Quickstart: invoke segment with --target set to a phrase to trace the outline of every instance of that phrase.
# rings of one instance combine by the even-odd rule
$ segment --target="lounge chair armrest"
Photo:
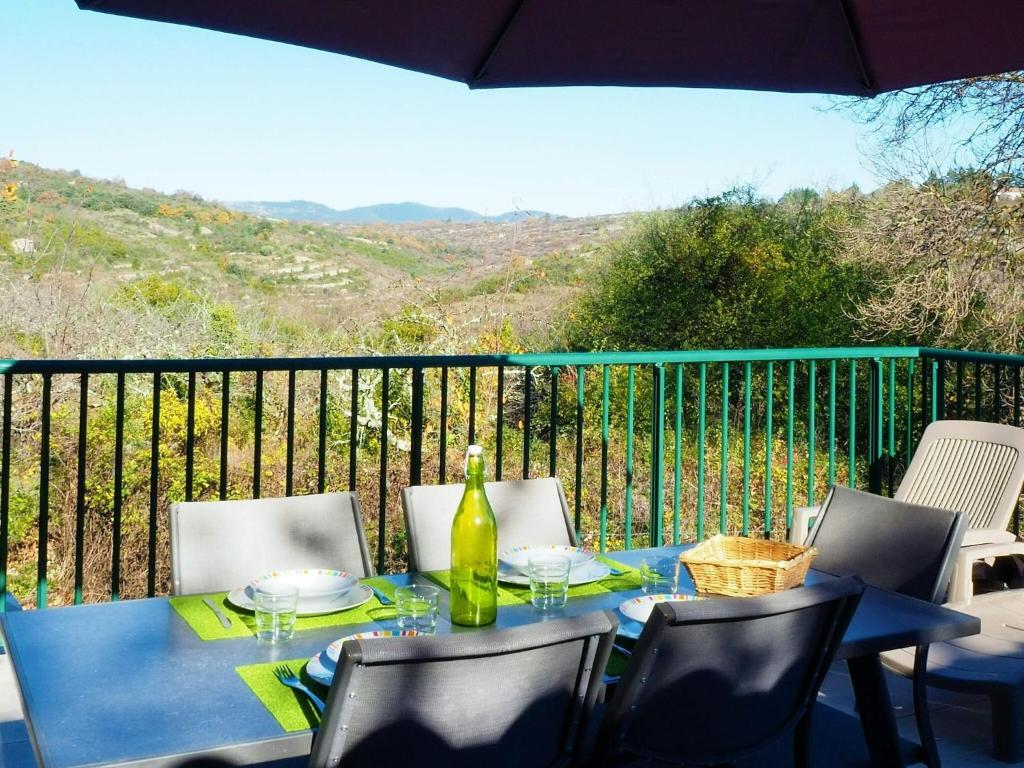
[[[821,508],[819,504],[816,506],[806,506],[794,507],[789,535],[789,543],[797,545],[803,545],[810,531]]]

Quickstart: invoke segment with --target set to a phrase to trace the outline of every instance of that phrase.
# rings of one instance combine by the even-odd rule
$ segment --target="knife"
[[[217,606],[210,598],[204,598],[203,601],[217,617],[224,628],[231,628],[232,624],[228,618]]]

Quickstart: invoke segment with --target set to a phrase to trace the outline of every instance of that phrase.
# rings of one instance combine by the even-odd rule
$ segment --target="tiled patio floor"
[[[932,689],[931,696],[934,723],[944,768],[978,768],[1008,765],[991,759],[987,698],[966,696]],[[7,655],[0,655],[0,768],[32,768],[36,765],[21,714]],[[902,733],[909,738],[916,739],[910,682],[896,676],[890,676],[890,685]],[[833,706],[852,713],[852,693],[844,665],[838,665],[830,674],[822,690],[821,699]]]

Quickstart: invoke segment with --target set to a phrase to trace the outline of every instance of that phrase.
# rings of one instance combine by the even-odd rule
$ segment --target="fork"
[[[306,686],[301,681],[286,665],[280,665],[274,669],[274,673],[278,680],[284,685],[299,691],[306,695],[320,714],[323,714],[325,707],[324,702],[318,697]]]

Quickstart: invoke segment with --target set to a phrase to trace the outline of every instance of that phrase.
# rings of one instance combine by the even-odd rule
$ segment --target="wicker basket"
[[[813,548],[808,548],[770,540],[716,535],[680,555],[679,559],[687,568],[698,593],[734,596],[750,596],[785,590],[802,584],[816,552]]]

